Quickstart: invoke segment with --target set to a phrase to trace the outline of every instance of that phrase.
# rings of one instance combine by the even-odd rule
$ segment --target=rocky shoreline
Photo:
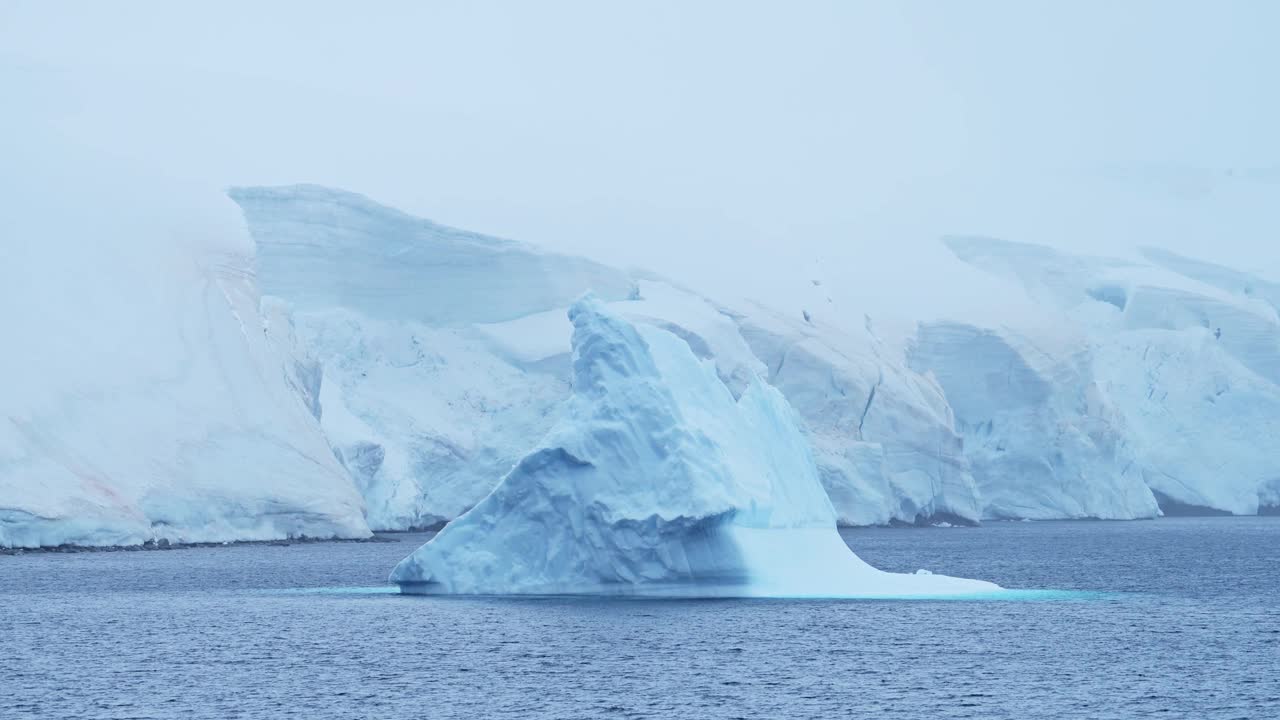
[[[164,539],[148,541],[139,545],[87,546],[73,544],[32,548],[0,547],[0,556],[10,556],[27,554],[125,552],[159,551],[251,545],[286,546],[321,543],[394,543],[402,541],[394,536],[403,533],[379,533],[367,538],[317,538],[302,536],[292,538],[269,540],[244,540],[217,542],[178,543]]]

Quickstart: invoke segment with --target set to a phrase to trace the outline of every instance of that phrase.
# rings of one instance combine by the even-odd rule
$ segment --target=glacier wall
[[[120,170],[74,178],[33,165],[21,183],[6,182],[0,288],[16,351],[0,356],[0,373],[10,379],[0,403],[0,545],[102,544],[329,536],[438,525],[471,509],[563,418],[572,391],[571,327],[565,309],[580,292],[594,289],[610,314],[676,336],[738,398],[760,377],[779,389],[796,412],[839,524],[976,522],[984,518],[1136,518],[1164,512],[1280,512],[1280,461],[1265,452],[1280,425],[1280,296],[1275,283],[1243,272],[1149,248],[1136,260],[1080,256],[1034,245],[977,237],[949,238],[946,245],[963,261],[1016,284],[1029,301],[1020,323],[988,327],[979,319],[929,321],[886,341],[874,325],[812,310],[813,297],[783,311],[748,302],[725,306],[662,279],[422,221],[350,193],[312,186],[232,189],[240,213],[216,192],[135,178]]]
[[[1143,481],[1143,474],[1129,445],[1124,421],[1095,377],[1086,344],[1081,342],[1063,352],[1007,330],[993,330],[955,322],[922,323],[910,356],[911,366],[931,373],[943,387],[964,437],[964,452],[979,483],[986,519],[1041,519],[1072,518],[1127,519],[1157,516],[1158,503]]]
[[[1201,512],[1209,509],[1234,514],[1258,514],[1280,506],[1275,493],[1280,486],[1280,459],[1268,451],[1280,431],[1280,388],[1256,374],[1236,358],[1206,329],[1190,329],[1182,331],[1140,330],[1121,333],[1098,348],[1095,362],[1115,403],[1127,417],[1130,440],[1142,466],[1146,482],[1170,512]]]
[[[408,593],[629,594],[668,596],[803,596],[964,595],[999,591],[990,583],[927,574],[901,575],[877,571],[851,553],[836,532],[835,515],[794,415],[780,392],[753,378],[736,400],[710,361],[699,361],[686,341],[663,329],[629,324],[592,298],[571,306],[573,393],[561,420],[480,503],[399,564],[390,577]]]
[[[1280,420],[1280,323],[1277,319],[1274,285],[1252,275],[1157,250],[1144,251],[1145,262],[1076,256],[1033,245],[973,237],[947,239],[948,246],[962,259],[992,273],[1016,280],[1044,310],[1043,326],[1082,337],[1076,345],[1086,358],[1076,379],[1053,383],[1064,391],[1096,393],[1097,401],[1062,406],[1067,424],[1088,422],[1092,407],[1111,407],[1111,426],[1122,429],[1123,450],[1166,512],[1214,512],[1245,514],[1274,512],[1280,480],[1280,457],[1268,451]],[[942,344],[916,366],[938,372],[943,354],[961,351],[959,344]],[[1004,373],[1004,361],[994,357],[978,363],[974,373]],[[964,401],[957,388],[952,404]]]

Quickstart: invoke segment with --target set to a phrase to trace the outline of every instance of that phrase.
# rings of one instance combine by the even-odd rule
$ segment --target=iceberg
[[[870,567],[847,548],[836,529],[836,517],[794,413],[781,393],[753,376],[737,399],[709,361],[699,361],[687,341],[662,328],[628,322],[591,296],[572,304],[572,394],[557,425],[509,471],[485,498],[395,567],[390,579],[408,593],[513,594],[614,594],[655,596],[854,597],[975,595],[1000,591],[994,584],[933,574],[892,574]]]

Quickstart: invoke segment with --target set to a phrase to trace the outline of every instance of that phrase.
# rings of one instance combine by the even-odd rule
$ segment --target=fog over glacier
[[[1152,244],[1249,270],[1280,274],[1272,239],[1280,225],[1273,199],[1280,180],[1280,100],[1272,91],[1271,35],[1280,11],[1269,3],[1089,3],[1058,7],[1011,2],[805,3],[792,7],[745,3],[651,3],[619,8],[588,3],[394,3],[381,9],[345,8],[329,3],[222,3],[202,8],[148,1],[117,8],[87,2],[54,8],[39,2],[13,2],[0,9],[0,70],[9,100],[0,128],[6,158],[18,150],[103,153],[113,164],[219,186],[313,183],[356,190],[402,210],[456,227],[520,240],[622,266],[643,266],[711,292],[786,301],[816,274],[847,312],[926,314],[1006,310],[1002,284],[956,263],[936,242],[944,234],[980,234],[1096,253]]]
[[[1023,519],[1151,517],[1163,511],[1270,512],[1280,507],[1280,462],[1259,452],[1280,429],[1280,115],[1270,47],[1280,8],[1267,4],[1096,3],[1088,12],[1011,2],[808,3],[788,8],[736,3],[607,5],[404,4],[359,10],[318,3],[182,5],[8,2],[0,10],[0,80],[9,99],[0,118],[0,295],[10,350],[0,356],[0,545],[103,544],[365,534],[449,522],[474,505],[561,420],[571,394],[569,306],[588,288],[620,319],[677,337],[736,399],[759,378],[794,409],[837,522],[854,525]]]

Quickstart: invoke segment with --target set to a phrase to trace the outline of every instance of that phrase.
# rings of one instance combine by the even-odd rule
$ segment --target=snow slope
[[[826,596],[955,595],[995,592],[997,585],[930,574],[904,575],[885,573],[868,566],[847,549],[836,531],[834,512],[821,485],[807,443],[781,393],[753,378],[736,401],[710,361],[699,361],[686,341],[663,329],[629,324],[591,297],[571,306],[573,393],[560,423],[506,475],[489,496],[397,566],[391,576],[407,592],[636,594],[694,596]]]
[[[52,165],[40,166],[5,190],[0,266],[0,302],[6,321],[6,350],[0,360],[0,546],[122,545],[162,539],[176,542],[368,536],[362,500],[328,446],[313,413],[316,369],[292,342],[286,311],[271,306],[261,315],[250,244],[234,206],[215,190],[133,178],[123,167],[99,174],[76,162],[77,173],[61,173]]]
[[[241,207],[257,245],[257,265],[265,293],[286,298],[300,310],[342,307],[376,319],[411,320],[439,327],[501,321],[568,305],[586,286],[605,298],[623,298],[632,290],[628,275],[583,259],[542,252],[527,245],[445,227],[381,206],[359,195],[317,186],[300,185],[281,188],[233,188],[229,194]]]
[[[1280,428],[1280,327],[1271,283],[1247,274],[1154,249],[1143,252],[1148,262],[1081,257],[1031,245],[981,238],[954,238],[947,241],[957,256],[983,269],[1017,280],[1045,309],[1047,324],[1084,337],[1079,345],[1087,355],[1088,369],[1052,380],[1050,392],[1096,399],[1060,406],[1067,424],[1084,426],[1095,407],[1110,407],[1123,426],[1122,438],[1140,473],[1166,512],[1213,511],[1252,515],[1276,507],[1280,476],[1280,456],[1267,451]],[[1004,372],[1003,360],[994,357],[978,372]],[[957,399],[948,387],[948,397],[961,415]]]
[[[1275,310],[1280,311],[1280,283],[1275,283],[1255,275],[1212,263],[1198,260],[1157,248],[1147,247],[1142,250],[1143,257],[1151,263],[1183,276],[1230,293],[1247,298],[1257,298],[1268,304]]]

